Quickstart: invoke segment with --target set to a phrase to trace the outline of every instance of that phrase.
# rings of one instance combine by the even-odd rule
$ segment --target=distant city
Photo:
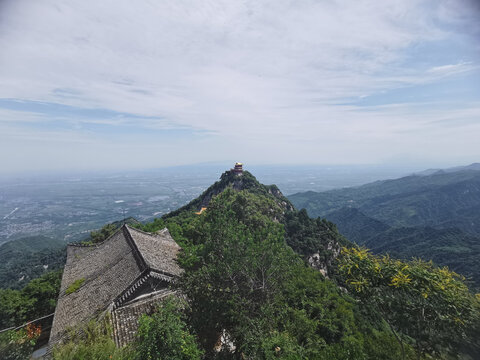
[[[90,231],[100,228],[105,224],[127,217],[133,217],[143,222],[159,217],[189,202],[220,177],[221,173],[234,164],[223,165],[188,166],[136,172],[92,174],[60,174],[31,178],[25,177],[0,180],[0,243],[27,236],[40,235],[61,239],[68,242],[82,240],[88,237]],[[360,185],[372,181],[406,175],[418,169],[366,166],[249,166],[245,163],[245,170],[250,171],[261,183],[277,185],[286,196],[301,191],[324,191],[336,188]]]

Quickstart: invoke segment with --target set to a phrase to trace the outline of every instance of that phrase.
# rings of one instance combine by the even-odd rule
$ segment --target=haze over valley
[[[0,181],[0,243],[24,236],[43,235],[67,241],[78,241],[88,237],[90,231],[100,228],[107,223],[120,220],[124,217],[133,217],[143,222],[147,221],[176,209],[196,197],[212,183],[229,165],[221,165],[205,164],[145,171],[135,171],[91,173],[63,173],[31,177],[11,177]],[[275,184],[287,195],[308,190],[323,191],[341,187],[358,185],[379,179],[392,178],[407,174],[420,169],[411,167],[373,166],[265,166],[248,167],[262,182],[268,184]]]

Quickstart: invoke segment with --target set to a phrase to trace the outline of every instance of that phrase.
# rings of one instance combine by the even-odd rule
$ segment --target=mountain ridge
[[[332,274],[332,263],[339,253],[342,246],[352,246],[350,242],[337,232],[337,228],[334,224],[324,219],[314,219],[309,217],[305,211],[298,211],[288,199],[282,193],[276,185],[262,185],[250,172],[244,171],[240,176],[232,171],[226,171],[221,175],[220,180],[209,187],[198,197],[186,205],[161,217],[150,224],[146,224],[143,229],[150,232],[155,232],[167,226],[175,240],[181,242],[195,236],[195,232],[187,233],[179,228],[193,229],[193,225],[185,224],[193,224],[200,215],[208,214],[208,208],[210,201],[225,191],[231,189],[237,192],[245,191],[254,195],[267,198],[274,201],[282,211],[278,213],[270,209],[272,220],[282,223],[285,229],[285,241],[292,249],[303,256],[306,261],[325,275]]]
[[[266,185],[260,184],[254,176],[250,172],[246,171],[239,175],[230,170],[231,171],[225,171],[221,176],[219,181],[217,181],[205,190],[201,195],[194,199],[184,206],[165,215],[161,218],[167,219],[176,216],[181,213],[187,211],[199,211],[204,207],[206,208],[213,197],[223,192],[226,188],[231,187],[235,190],[248,190],[253,193],[266,195],[269,194],[280,200],[286,210],[292,210],[295,208],[288,199],[284,196],[276,185]]]
[[[320,193],[314,192],[309,192],[293,194],[288,197],[297,208],[306,208],[311,216],[326,216],[333,211],[346,207],[356,207],[368,216],[386,223],[391,226],[429,226],[441,228],[443,222],[450,221],[450,228],[452,218],[458,218],[462,230],[476,234],[480,233],[480,213],[469,215],[470,222],[460,223],[465,218],[467,209],[474,208],[480,205],[480,171],[471,170],[465,171],[418,176],[413,175],[397,179],[380,181],[363,185],[359,187],[340,189]]]
[[[298,207],[305,207],[311,216],[322,216],[336,224],[339,232],[351,241],[369,248],[376,254],[388,253],[397,258],[408,259],[415,257],[433,261],[441,266],[446,266],[467,277],[475,288],[480,288],[480,245],[480,171],[476,170],[477,164],[473,164],[466,167],[459,167],[460,171],[435,172],[429,175],[413,175],[397,179],[373,182],[359,187],[337,190],[321,193],[310,192],[294,194],[288,198]]]

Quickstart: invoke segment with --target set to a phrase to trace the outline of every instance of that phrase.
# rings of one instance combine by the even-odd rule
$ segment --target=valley
[[[426,260],[433,260],[437,265],[445,266],[467,277],[468,282],[475,288],[480,287],[480,198],[480,174],[478,163],[469,166],[443,170],[427,171],[393,180],[379,181],[355,187],[323,192],[311,192],[294,194],[288,197],[297,208],[305,208],[311,216],[321,216],[335,223],[341,233],[349,239],[372,250],[377,254],[388,253],[395,257],[404,259],[419,258]]]
[[[182,206],[197,196],[211,184],[225,168],[223,165],[206,165],[168,168],[148,171],[105,173],[52,174],[31,178],[0,178],[0,243],[23,237],[41,235],[63,240],[67,242],[82,240],[89,236],[90,231],[100,228],[105,224],[127,217],[133,217],[142,222],[149,221]],[[253,168],[261,181],[268,184],[276,183],[285,195],[307,190],[328,190],[341,186],[350,186],[359,185],[375,179],[393,177],[408,173],[411,169],[405,168],[346,166],[258,166]]]

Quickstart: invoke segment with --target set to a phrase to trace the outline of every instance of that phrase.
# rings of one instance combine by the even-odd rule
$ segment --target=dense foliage
[[[29,281],[42,275],[46,272],[63,268],[65,263],[66,255],[65,249],[66,245],[64,241],[41,236],[35,236],[33,237],[23,238],[10,241],[0,246],[0,259],[3,259],[0,263],[0,288],[6,288],[19,289],[25,286]]]
[[[338,227],[339,231],[349,239],[370,249],[377,254],[388,253],[394,257],[407,260],[416,257],[434,261],[437,265],[447,266],[451,269],[467,277],[467,281],[475,288],[480,289],[480,235],[469,234],[457,228],[437,229],[430,227],[407,227],[393,228],[362,213],[357,209],[343,208],[328,215],[329,219],[333,221]]]
[[[139,319],[139,327],[137,335],[137,342],[133,344],[134,352],[134,357],[139,360],[199,360],[203,357],[203,353],[197,344],[195,336],[192,335],[184,319],[184,316],[181,310],[184,304],[178,299],[170,298],[162,302],[154,314],[150,316],[144,315]]]
[[[28,321],[50,314],[54,312],[57,299],[60,287],[62,271],[56,271],[47,273],[40,277],[30,281],[22,290],[4,289],[0,289],[0,329],[14,326],[18,326]]]
[[[285,215],[284,224],[287,244],[298,253],[308,256],[314,253],[319,253],[321,258],[325,260],[332,258],[332,251],[328,247],[337,244],[346,245],[350,243],[347,240],[340,236],[336,228],[336,225],[324,219],[318,218],[314,219],[309,217],[305,209],[298,211],[288,211]]]
[[[5,360],[22,360],[29,359],[32,353],[37,340],[41,332],[41,328],[31,324],[26,327],[18,330],[13,330],[1,333],[0,334],[0,359]]]
[[[200,207],[209,205],[212,198],[227,189],[238,191],[243,190],[253,195],[269,199],[275,206],[276,211],[270,214],[270,218],[284,224],[286,242],[293,249],[304,256],[308,256],[314,253],[318,253],[325,258],[331,256],[331,251],[327,249],[328,245],[337,244],[346,245],[350,243],[339,234],[334,224],[323,219],[313,219],[308,216],[305,210],[301,211],[296,211],[291,204],[281,193],[275,185],[266,186],[258,182],[252,174],[245,172],[239,177],[229,172],[225,172],[220,180],[207,189],[201,196],[195,199],[185,206],[151,222],[143,225],[139,224],[133,225],[147,232],[154,232],[167,227],[174,238],[181,246],[187,245],[190,241],[198,236],[199,217],[195,214]]]
[[[400,348],[391,336],[370,326],[365,337],[360,331],[362,324],[355,316],[354,304],[349,297],[342,294],[338,288],[304,263],[286,244],[283,225],[275,220],[283,210],[273,199],[243,191],[236,192],[228,189],[211,201],[207,212],[200,216],[196,228],[196,236],[191,238],[180,261],[185,270],[179,285],[190,303],[190,320],[209,358],[216,356],[221,357],[251,359],[287,358],[292,359],[370,359],[378,358],[377,347],[367,345],[380,336],[390,340],[390,354],[395,354]],[[224,342],[219,343],[222,334]],[[215,344],[218,352],[214,352]]]
[[[448,270],[419,260],[404,262],[392,259],[388,256],[376,256],[354,246],[337,233],[335,224],[325,220],[309,218],[306,211],[295,211],[276,188],[261,186],[249,172],[237,178],[228,172],[199,198],[179,210],[145,225],[135,224],[146,231],[153,232],[166,227],[183,249],[178,260],[184,271],[176,285],[184,301],[167,300],[153,315],[141,317],[137,341],[126,348],[117,349],[111,339],[109,328],[102,323],[90,323],[83,331],[74,333],[69,342],[55,349],[54,359],[243,359],[315,359],[336,360],[455,359],[461,351],[466,359],[474,359],[478,351],[480,302],[468,290],[460,276]],[[314,252],[329,266],[336,267],[334,279],[327,279],[304,262]],[[114,229],[106,228],[97,235],[102,242]],[[341,244],[344,248],[340,258],[334,260]],[[208,210],[196,214],[206,204]]]
[[[88,359],[103,360],[133,360],[133,355],[130,349],[121,348],[117,348],[112,338],[111,329],[106,322],[98,322],[93,320],[88,323],[76,331],[71,331],[69,340],[65,343],[54,348],[52,356],[53,360],[84,360]]]
[[[162,302],[155,313],[150,316],[144,315],[139,319],[139,327],[136,341],[128,346],[117,348],[113,340],[111,327],[108,317],[102,321],[91,321],[85,325],[72,330],[68,341],[55,347],[53,353],[53,360],[84,360],[88,359],[105,360],[202,360],[203,354],[197,344],[196,339],[190,332],[188,327],[184,320],[184,315],[182,311],[184,304],[177,298],[168,298]]]
[[[274,197],[285,209],[293,210],[293,206],[290,202],[280,191],[276,185],[264,185],[258,182],[256,178],[252,174],[247,171],[243,172],[242,176],[238,176],[230,171],[226,171],[221,176],[220,180],[216,182],[202,193],[201,195],[184,206],[163,216],[163,219],[167,219],[185,215],[196,211],[203,207],[207,207],[211,199],[222,192],[227,188],[231,188],[235,190],[247,190],[251,193],[257,195]]]
[[[409,260],[413,256],[434,261],[440,265],[446,266],[468,277],[473,287],[480,288],[480,172],[472,166],[472,170],[445,172],[438,172],[424,176],[416,175],[393,180],[381,181],[353,188],[342,189],[320,193],[309,192],[290,195],[290,200],[299,208],[306,208],[309,214],[315,216],[323,216],[337,225],[340,232],[350,240],[366,246],[376,253],[388,252],[393,256]]]
[[[379,313],[388,323],[402,346],[404,341],[412,342],[419,358],[428,353],[439,360],[445,353],[458,354],[460,346],[466,342],[471,349],[480,350],[479,334],[474,335],[475,327],[480,321],[479,302],[468,290],[461,276],[445,268],[438,268],[431,263],[418,260],[406,262],[391,259],[388,255],[376,256],[369,253],[366,249],[344,248],[340,260],[340,269],[348,289],[366,306]]]
[[[325,220],[309,218],[305,210],[297,211],[285,208],[279,198],[267,193],[260,194],[248,190],[233,191],[234,187],[228,186],[209,202],[208,210],[200,215],[195,215],[195,208],[187,208],[143,226],[145,231],[155,231],[167,225],[173,237],[185,248],[180,260],[186,271],[180,285],[191,303],[190,319],[208,356],[213,356],[212,346],[222,334],[225,342],[236,347],[233,355],[223,347],[227,357],[267,358],[385,359],[416,358],[415,351],[421,359],[429,354],[443,356],[463,345],[463,353],[474,354],[475,327],[471,326],[477,306],[460,278],[454,278],[461,291],[458,298],[451,298],[448,305],[461,308],[463,299],[470,301],[469,310],[458,314],[459,319],[467,324],[450,339],[447,335],[426,337],[418,322],[404,322],[405,328],[400,327],[390,319],[393,315],[405,320],[404,314],[391,308],[386,312],[368,302],[368,295],[362,300],[354,290],[350,290],[360,302],[354,302],[347,296],[341,293],[331,281],[324,280],[319,273],[305,266],[304,262],[289,249],[288,245],[305,258],[314,253],[336,267],[333,250],[340,245],[355,248],[338,233],[335,225]],[[373,288],[379,297],[395,303],[400,308],[408,308],[409,299],[392,292],[390,286]],[[424,266],[422,271],[425,278],[437,276],[433,265]],[[346,282],[348,278],[337,270],[336,280]],[[418,293],[422,286],[420,281],[412,288]],[[434,312],[432,316],[445,317],[442,312]]]

